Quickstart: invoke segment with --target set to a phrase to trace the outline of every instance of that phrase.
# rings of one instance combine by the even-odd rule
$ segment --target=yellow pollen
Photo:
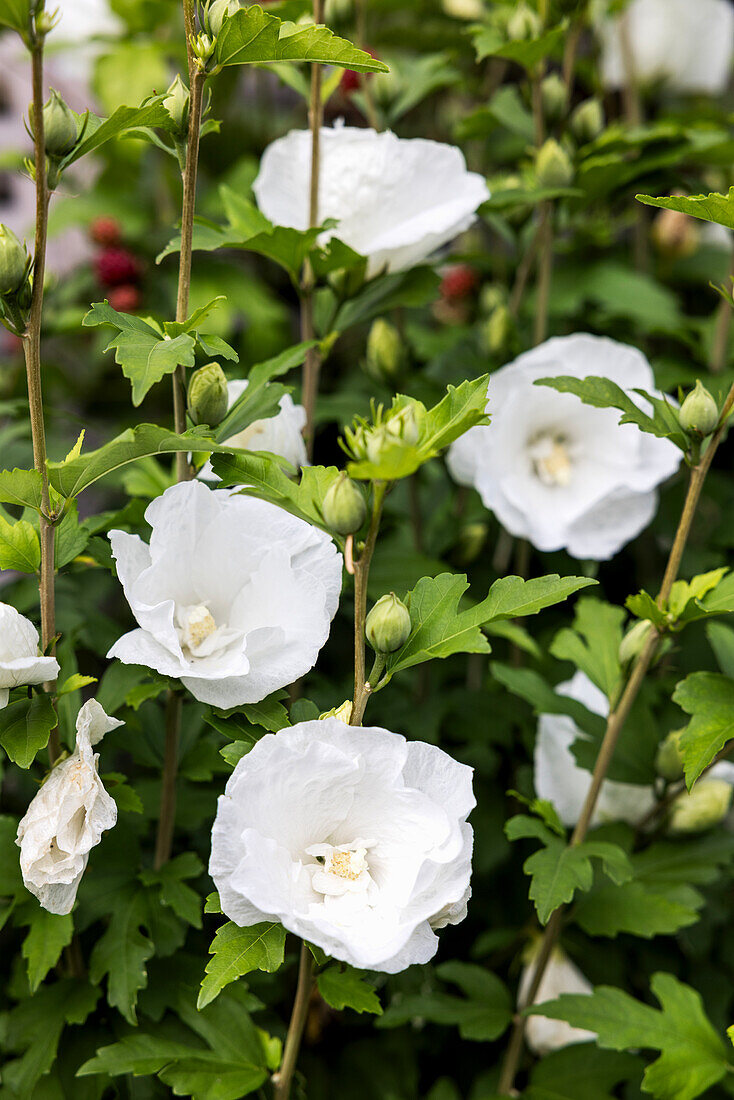
[[[353,881],[357,879],[363,868],[361,867],[356,871],[354,867],[354,862],[358,864],[365,862],[362,860],[354,860],[356,853],[349,851],[335,851],[330,854],[328,866],[326,868],[327,872],[348,880]]]
[[[571,482],[572,464],[563,437],[546,438],[536,446],[532,464],[536,474],[543,484],[551,486],[566,486]]]
[[[183,640],[185,645],[192,650],[197,649],[217,628],[215,620],[209,610],[202,604],[191,609],[187,614]]]

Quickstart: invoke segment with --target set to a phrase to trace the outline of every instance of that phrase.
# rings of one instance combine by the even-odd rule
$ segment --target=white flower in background
[[[729,0],[632,0],[621,15],[599,22],[598,31],[602,47],[601,70],[603,83],[609,88],[620,88],[629,82],[629,76],[642,85],[662,80],[673,89],[684,92],[722,93],[728,84],[734,51],[734,8]],[[633,74],[626,72],[629,64]]]
[[[323,234],[323,241],[335,236],[368,259],[368,277],[386,271],[401,271],[422,262],[472,224],[477,208],[490,196],[484,177],[467,170],[463,153],[456,147],[423,139],[402,139],[387,131],[338,126],[321,130],[319,220],[336,219],[339,225]],[[310,131],[295,130],[269,145],[264,154],[253,189],[261,211],[275,224],[303,230],[309,227]]]
[[[312,668],[327,638],[341,589],[341,557],[326,534],[272,504],[193,481],[172,486],[149,505],[144,516],[152,528],[150,544],[122,531],[110,531],[110,539],[124,593],[140,628],[121,637],[107,654],[126,663],[147,665],[164,675],[180,679],[196,699],[223,708],[259,701],[271,692],[295,681]]]
[[[593,986],[562,949],[556,947],[551,956],[532,1004],[539,1004],[556,999],[563,994],[578,994],[587,995],[593,993]],[[568,1045],[596,1040],[596,1033],[573,1027],[565,1021],[539,1016],[528,1016],[526,1025],[525,1038],[530,1049],[541,1056]],[[521,975],[518,994],[518,1007],[523,1008],[527,1007],[530,988],[534,975],[536,950],[531,955]]]
[[[539,717],[534,756],[534,784],[537,797],[552,802],[564,826],[573,826],[577,822],[591,783],[591,773],[578,765],[571,749],[572,744],[585,736],[573,720],[567,715],[544,714]],[[593,825],[611,821],[623,821],[633,824],[639,823],[657,802],[652,786],[604,780],[592,820]],[[582,672],[577,670],[572,679],[557,686],[556,692],[582,703],[592,713],[606,717],[609,710],[607,696]],[[720,780],[734,785],[734,764],[722,760],[706,773],[706,778]],[[692,796],[685,795],[680,798],[684,801]]]
[[[108,0],[54,0],[53,4],[47,4],[47,11],[59,13],[59,18],[47,42],[47,47],[52,65],[66,78],[72,80],[89,79],[93,62],[100,51],[100,46],[95,40],[119,35],[123,27],[122,22],[112,11]]]
[[[637,387],[654,393],[654,379],[650,365],[639,350],[604,337],[577,334],[550,339],[492,374],[488,389],[488,411],[492,417],[492,425],[472,428],[449,448],[448,466],[456,481],[476,487],[483,501],[512,535],[529,540],[540,551],[564,549],[575,558],[607,560],[649,524],[657,508],[656,487],[678,469],[682,455],[671,442],[642,432],[633,424],[619,425],[619,411],[586,406],[577,396],[534,385],[537,378],[566,375],[582,378],[593,375],[613,380],[640,404],[643,400],[630,391]]]
[[[253,451],[267,451],[280,456],[298,468],[307,463],[307,452],[302,433],[306,423],[306,412],[302,405],[294,403],[290,394],[284,394],[279,401],[279,411],[275,416],[255,421],[239,433],[223,441],[223,445]],[[229,410],[245,391],[248,384],[247,380],[234,380],[227,383]],[[207,461],[198,475],[206,480],[219,480],[212,470],[211,463]]]
[[[61,914],[70,913],[92,848],[100,842],[102,833],[115,825],[117,818],[116,802],[106,791],[97,770],[99,756],[91,749],[106,733],[122,725],[122,721],[108,717],[97,700],[89,700],[79,711],[76,724],[76,747],[73,754],[54,767],[19,824],[16,843],[20,846],[20,865],[25,886],[50,913]]]
[[[411,741],[381,728],[350,727],[334,717],[301,723],[264,737],[238,763],[218,804],[209,870],[219,892],[223,912],[240,927],[272,919],[336,958],[361,968],[394,973],[432,958],[439,944],[433,930],[464,919],[469,893],[473,833],[466,819],[474,804],[471,770],[432,745]]]
[[[33,624],[13,607],[4,603],[0,603],[0,710],[8,705],[9,690],[13,688],[55,680],[59,672],[59,665],[54,657],[39,656],[39,635]]]

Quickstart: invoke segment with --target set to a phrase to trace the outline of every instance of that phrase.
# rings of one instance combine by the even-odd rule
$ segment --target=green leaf
[[[465,996],[461,997],[441,991],[397,996],[376,1024],[378,1028],[390,1028],[400,1026],[417,1018],[445,1026],[457,1026],[462,1039],[480,1042],[493,1041],[503,1034],[512,1019],[512,1004],[507,988],[493,973],[476,965],[455,961],[438,965],[436,975],[443,981],[457,986]]]
[[[140,875],[140,880],[147,886],[160,885],[160,900],[162,904],[170,907],[179,918],[196,928],[202,928],[201,899],[199,893],[184,883],[186,879],[199,877],[203,870],[202,863],[194,853],[189,852],[177,856],[158,870],[144,869]]]
[[[222,66],[253,63],[258,64],[286,61],[306,61],[326,63],[361,72],[388,72],[387,66],[321,25],[298,25],[286,22],[264,11],[258,4],[237,11],[227,18],[216,41],[215,61]]]
[[[97,985],[107,975],[107,999],[111,1007],[116,1007],[130,1024],[136,1024],[136,1007],[138,992],[147,985],[147,961],[153,956],[155,948],[152,940],[140,930],[147,926],[149,918],[146,892],[142,889],[131,889],[116,898],[108,927],[96,944],[90,958],[90,979]]]
[[[558,659],[570,661],[588,676],[612,701],[616,700],[623,678],[623,674],[619,659],[619,649],[622,639],[622,626],[625,619],[625,610],[586,596],[576,603],[573,629],[564,627],[556,635],[550,648],[551,654]]]
[[[272,379],[280,376],[302,365],[307,351],[316,345],[317,341],[306,341],[288,349],[271,359],[253,366],[249,372],[247,388],[236,402],[216,429],[215,436],[218,441],[223,442],[238,434],[252,423],[277,413],[281,396],[284,391],[279,387],[269,385]]]
[[[5,25],[16,31],[25,38],[28,32],[30,20],[30,7],[29,0],[0,0],[0,25]]]
[[[709,672],[694,672],[677,684],[672,699],[692,718],[679,740],[687,787],[690,790],[703,771],[713,762],[720,751],[734,735],[734,681],[720,674]]]
[[[271,922],[263,923],[242,929],[232,922],[228,922],[217,931],[209,949],[213,957],[206,966],[206,976],[202,982],[197,1004],[200,1010],[215,999],[226,985],[253,970],[276,971],[282,963],[284,955],[285,931],[281,924]]]
[[[636,194],[636,199],[642,203],[650,206],[677,211],[704,220],[725,226],[726,228],[734,230],[734,187],[731,187],[727,195],[715,192],[706,195],[658,197]]]
[[[567,1046],[548,1053],[531,1068],[530,1085],[523,1093],[523,1100],[591,1100],[614,1100],[619,1094],[617,1086],[623,1082],[631,1081],[636,1085],[640,1080],[644,1069],[640,1057],[599,1049],[589,1042]]]
[[[30,522],[23,521],[9,522],[0,515],[0,570],[7,569],[29,574],[37,571],[40,565],[40,544],[38,535]]]
[[[501,58],[521,65],[530,72],[542,61],[554,53],[565,37],[566,31],[565,23],[544,32],[536,38],[520,39],[508,41],[493,24],[476,24],[468,29],[473,38],[478,62],[490,56]]]
[[[29,986],[32,993],[36,991],[50,970],[58,961],[62,951],[71,941],[73,933],[73,921],[71,915],[56,915],[48,912],[33,901],[26,906],[18,923],[29,925],[29,931],[23,943],[21,951],[23,958],[27,960]]]
[[[659,935],[673,935],[681,929],[695,924],[699,918],[698,910],[704,905],[704,897],[691,887],[681,886],[660,890],[651,890],[644,882],[632,881],[619,884],[603,881],[594,884],[590,892],[576,899],[573,918],[589,935],[615,937],[622,932],[649,939]]]
[[[338,1011],[349,1008],[359,1013],[369,1013],[381,1015],[383,1010],[374,988],[359,972],[350,967],[335,964],[322,971],[317,978],[317,984],[320,994],[329,1005]]]
[[[269,456],[263,452],[234,452],[215,455],[212,460],[212,467],[225,486],[230,485],[243,487],[243,492],[274,503],[302,519],[326,529],[321,510],[321,503],[331,485],[338,477],[340,472],[337,467],[304,466],[299,477],[286,474],[287,464],[284,459]],[[217,450],[226,452],[226,448],[218,446]]]
[[[526,1010],[530,1014],[565,1020],[573,1026],[596,1032],[600,1047],[618,1050],[648,1048],[660,1051],[660,1057],[645,1069],[643,1088],[660,1100],[694,1100],[726,1075],[729,1068],[727,1049],[705,1014],[699,993],[669,974],[655,973],[650,986],[661,1007],[657,1009],[641,1002],[619,989],[601,985],[589,996],[564,994],[555,1001]]]
[[[132,400],[135,407],[139,406],[150,388],[168,374],[172,374],[180,364],[191,368],[195,363],[195,339],[188,333],[184,332],[174,338],[163,336],[151,325],[137,317],[115,311],[106,300],[101,303],[95,303],[82,321],[84,327],[95,327],[101,325],[110,325],[118,330],[104,350],[116,349],[115,361],[122,367],[123,373],[132,383]]]
[[[421,308],[436,300],[439,294],[440,278],[430,267],[420,266],[401,272],[391,273],[369,281],[360,291],[340,307],[332,325],[333,332],[341,333],[360,323],[364,323],[379,315],[387,314],[396,308]]]
[[[491,668],[493,677],[515,695],[526,700],[532,707],[535,715],[550,714],[560,714],[569,716],[579,728],[597,740],[601,740],[606,728],[606,720],[601,716],[594,713],[577,700],[556,691],[536,672],[528,668],[517,668],[492,661]]]
[[[31,508],[39,513],[42,508],[42,483],[41,474],[35,470],[25,470],[16,468],[12,470],[0,470],[0,503],[9,504]]]
[[[149,98],[139,107],[119,106],[109,118],[101,118],[90,113],[84,116],[84,134],[82,140],[61,162],[62,170],[89,153],[97,150],[108,141],[145,127],[160,127],[170,129],[172,124],[170,115],[163,105],[163,95]]]
[[[0,743],[11,760],[23,769],[28,769],[33,762],[38,752],[47,746],[51,731],[57,726],[58,720],[50,696],[45,694],[37,694],[28,699],[22,699],[9,705],[0,711]]]
[[[653,406],[653,414],[649,415],[640,409],[627,392],[615,383],[603,377],[591,376],[582,379],[572,376],[558,376],[536,379],[534,385],[547,386],[561,393],[571,393],[579,397],[584,403],[597,408],[615,408],[623,412],[619,424],[634,424],[643,431],[659,438],[667,438],[685,453],[689,450],[690,441],[680,427],[676,410],[665,400],[636,387],[633,392],[643,398]]]
[[[713,650],[720,669],[728,678],[734,679],[734,629],[722,623],[712,622],[706,625],[706,635]]]

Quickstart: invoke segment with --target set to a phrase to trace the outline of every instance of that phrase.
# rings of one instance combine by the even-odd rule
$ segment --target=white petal
[[[549,961],[533,1003],[538,1004],[555,1000],[564,993],[586,995],[593,993],[593,987],[579,969],[561,950],[557,949]],[[528,1045],[535,1053],[543,1055],[571,1044],[596,1040],[596,1033],[573,1027],[564,1021],[538,1016],[528,1016],[526,1028],[526,1038]],[[527,997],[534,974],[534,968],[532,964],[525,968],[521,977],[518,996],[518,1007],[527,1006]]]

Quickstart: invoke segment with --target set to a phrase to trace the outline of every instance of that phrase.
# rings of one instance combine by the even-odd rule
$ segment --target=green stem
[[[169,689],[167,693],[165,716],[165,733],[161,796],[154,862],[154,866],[157,871],[170,859],[174,833],[176,805],[176,790],[178,747],[180,736],[182,705],[181,695],[175,689]]]
[[[273,1075],[272,1081],[274,1088],[274,1100],[289,1100],[293,1076],[295,1071],[303,1032],[307,1017],[310,999],[314,983],[312,954],[306,944],[302,942],[300,956],[297,989],[285,1044],[281,1066],[278,1072]]]
[[[570,841],[570,846],[577,846],[585,840],[598,799],[624,725],[652,663],[662,636],[657,630],[651,630],[642,651],[633,665],[622,695],[608,717],[605,732],[595,764],[590,787]],[[727,419],[734,405],[734,384],[724,403],[718,426],[700,460],[691,472],[687,494],[657,600],[659,606],[665,606],[678,573],[682,557],[692,526],[705,479],[726,428]],[[547,966],[561,930],[565,906],[555,910],[545,928],[526,1000],[530,1006],[534,1003]],[[526,1021],[524,1016],[517,1015],[501,1072],[498,1088],[499,1096],[513,1095],[514,1081],[522,1051]]]
[[[374,482],[373,490],[372,513],[363,551],[358,561],[354,563],[355,604],[354,609],[354,686],[353,711],[350,725],[357,725],[361,723],[371,689],[367,682],[365,655],[365,628],[369,572],[378,534],[387,485],[385,482]]]

